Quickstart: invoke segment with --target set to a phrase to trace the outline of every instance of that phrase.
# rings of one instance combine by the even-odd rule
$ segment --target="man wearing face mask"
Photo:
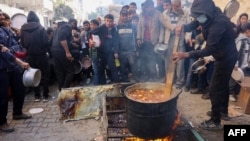
[[[237,59],[237,55],[238,55],[234,39],[235,33],[231,24],[228,18],[217,8],[212,0],[194,0],[191,9],[191,15],[195,20],[189,24],[184,26],[184,31],[190,31],[194,29],[201,24],[202,28],[202,33],[207,43],[205,48],[201,50],[197,50],[189,52],[179,52],[173,53],[173,60],[178,61],[185,58],[198,58],[207,56],[211,55],[215,58],[214,68],[209,89],[210,98],[212,106],[211,107],[212,114],[210,119],[201,123],[199,127],[206,130],[220,130],[224,127],[221,126],[221,112],[228,114],[227,107],[228,109],[229,93],[229,82],[231,75],[233,69]],[[223,107],[223,109],[220,108]]]

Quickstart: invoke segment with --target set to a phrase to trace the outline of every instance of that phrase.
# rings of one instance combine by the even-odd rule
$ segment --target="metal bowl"
[[[206,68],[206,63],[204,59],[200,59],[196,61],[192,64],[191,68],[193,73],[196,73],[201,74],[205,72]]]
[[[242,81],[243,80],[245,76],[243,70],[240,68],[236,68],[238,69],[233,69],[231,76],[235,81]]]
[[[166,44],[156,44],[154,47],[154,52],[160,54],[164,54],[166,51],[168,47]]]
[[[88,69],[92,64],[91,60],[88,58],[83,58],[81,64],[82,62],[82,66],[84,69]]]
[[[29,87],[36,87],[40,84],[41,76],[41,71],[38,69],[32,68],[28,68],[30,69],[25,70],[23,74],[23,82],[24,86]]]
[[[82,69],[82,65],[80,61],[75,60],[74,62],[73,60],[73,65],[74,73],[76,74],[80,73]]]

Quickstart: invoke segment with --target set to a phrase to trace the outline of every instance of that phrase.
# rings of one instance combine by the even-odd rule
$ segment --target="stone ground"
[[[203,136],[205,140],[210,141],[223,141],[224,139],[224,132],[222,131],[209,131],[203,130],[198,128],[198,125],[203,121],[209,119],[209,118],[206,114],[206,112],[210,110],[211,106],[210,100],[205,100],[201,99],[201,95],[199,94],[191,94],[188,92],[183,92],[179,97],[178,104],[178,108],[184,118],[185,117],[190,123],[191,121],[198,133],[200,133],[202,137]],[[222,119],[222,124],[243,125],[250,125],[250,115],[248,114],[242,114],[241,116],[232,118],[228,121],[223,121]],[[236,102],[230,102],[230,106],[237,107],[237,106]],[[241,109],[234,109],[237,111],[241,113],[243,113]]]
[[[8,122],[10,125],[15,127],[15,131],[12,133],[8,133],[8,134],[0,132],[0,141],[102,141],[101,126],[101,119],[89,119],[76,121],[72,121],[64,123],[59,120],[59,108],[57,104],[57,99],[58,93],[55,87],[51,87],[51,93],[52,99],[48,102],[34,102],[34,97],[32,93],[27,95],[25,101],[23,112],[28,113],[29,109],[36,108],[43,108],[44,110],[42,113],[34,114],[32,119],[22,120],[12,120],[12,102],[9,103],[9,107]],[[188,92],[184,92],[179,96],[178,103],[178,109],[181,113],[183,117],[193,124],[197,132],[208,141],[223,141],[223,131],[215,132],[202,130],[197,127],[199,123],[208,118],[208,116],[206,116],[206,112],[210,109],[210,101],[201,99],[201,95],[197,94],[191,94]],[[240,117],[232,118],[231,120],[226,122],[224,121],[221,123],[226,124],[250,124],[250,115],[244,114]],[[235,102],[231,102],[231,106],[235,104]]]

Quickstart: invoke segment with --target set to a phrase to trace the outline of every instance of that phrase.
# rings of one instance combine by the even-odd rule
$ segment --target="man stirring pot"
[[[193,21],[189,24],[184,26],[184,32],[190,31],[200,25],[202,26],[202,33],[207,43],[205,48],[201,50],[197,50],[189,52],[177,52],[173,53],[173,60],[178,61],[185,58],[196,58],[203,57],[211,55],[215,58],[214,68],[209,89],[210,98],[212,106],[211,109],[212,113],[210,119],[203,122],[198,126],[201,128],[207,130],[220,130],[224,127],[221,124],[221,112],[228,114],[229,89],[229,82],[231,75],[233,69],[238,55],[234,39],[235,37],[235,33],[231,24],[228,18],[221,12],[219,8],[215,6],[214,2],[211,0],[194,0],[191,9],[191,16],[193,17]]]

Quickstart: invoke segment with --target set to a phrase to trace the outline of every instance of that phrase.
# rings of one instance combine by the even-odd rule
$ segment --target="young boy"
[[[239,68],[243,70],[245,76],[250,76],[250,23],[247,23],[241,26],[241,31],[235,41],[236,42],[236,46],[238,51],[238,59],[235,65],[235,69]],[[230,91],[232,92],[233,96],[233,101],[237,101],[237,97],[240,91],[240,86],[235,80],[231,79],[229,85],[230,83]]]
[[[92,36],[95,35],[90,32],[88,35],[88,39],[90,43],[90,44],[93,43],[91,44],[93,45],[89,45],[89,57],[90,57],[92,61],[92,65],[94,73],[93,80],[94,78],[94,85],[98,85],[99,83],[99,79],[98,66],[99,62],[98,58],[97,51],[98,48],[93,46],[95,45],[94,44]],[[90,31],[92,31],[96,29],[99,25],[99,21],[96,19],[94,19],[90,21]]]
[[[88,33],[91,29],[90,28],[90,22],[86,20],[86,21],[83,22],[83,29],[80,35],[82,44],[81,53],[81,59],[82,61],[88,59],[88,53],[89,47],[88,38],[87,40]],[[86,68],[83,69],[83,74],[85,74],[87,78],[86,81],[87,86],[89,83],[90,85],[91,79],[91,74],[93,71],[93,69],[91,65],[90,67]]]
[[[137,76],[136,73],[135,59],[137,47],[136,44],[136,29],[134,25],[133,26],[131,22],[129,22],[128,15],[129,14],[127,10],[121,10],[120,15],[120,22],[117,27],[118,32],[119,36],[119,58],[121,66],[120,67],[122,80],[123,82],[127,82],[129,81],[128,76],[128,72],[131,68],[131,71],[135,79],[135,76]]]
[[[104,18],[105,22],[104,24],[92,31],[90,32],[93,34],[98,35],[101,41],[101,44],[97,51],[99,62],[98,68],[99,72],[100,84],[106,84],[106,77],[105,70],[107,66],[111,72],[112,77],[111,80],[112,81],[116,83],[119,82],[118,72],[114,61],[115,58],[118,59],[118,45],[119,43],[118,32],[117,32],[115,27],[114,26],[114,16],[111,14],[106,14]],[[94,42],[90,41],[90,45],[93,46],[94,46]]]

